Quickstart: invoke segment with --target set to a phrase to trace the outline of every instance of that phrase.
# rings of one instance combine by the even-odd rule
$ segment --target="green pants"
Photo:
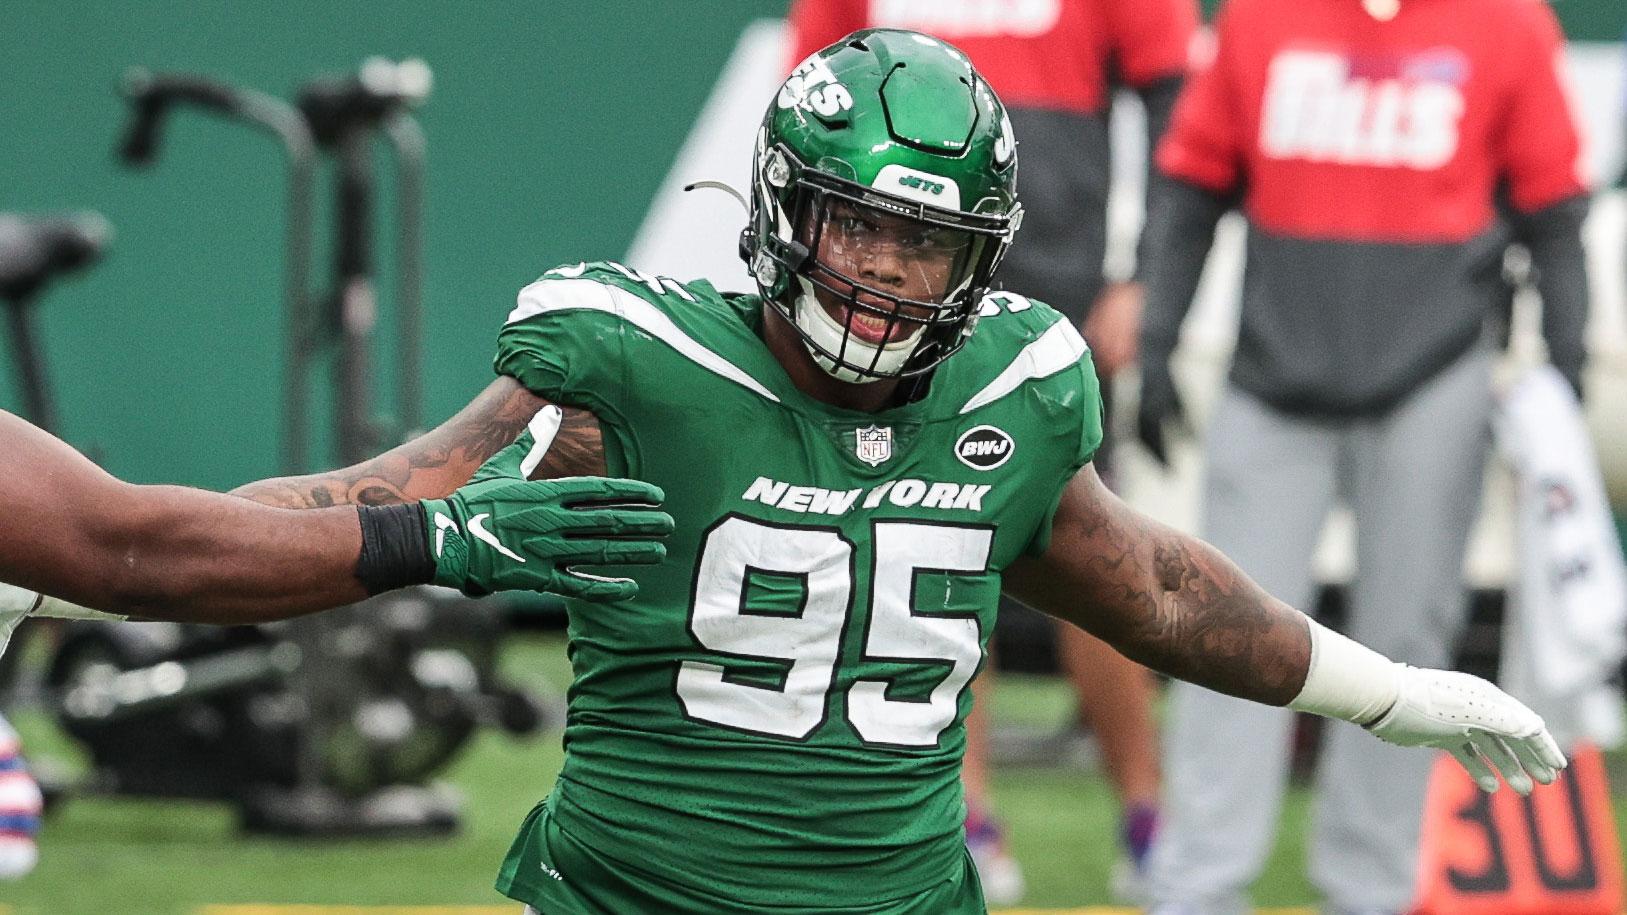
[[[985,915],[986,911],[976,871],[969,854],[963,854],[961,870],[942,883],[901,899],[845,904],[837,893],[864,893],[864,887],[833,874],[831,902],[816,908],[765,907],[748,899],[724,898],[707,891],[699,880],[687,886],[651,876],[636,867],[612,859],[563,832],[554,820],[545,802],[533,810],[520,836],[539,830],[544,840],[539,850],[534,843],[517,842],[504,864],[496,888],[511,898],[525,903],[540,915],[760,915],[765,912],[782,915]]]

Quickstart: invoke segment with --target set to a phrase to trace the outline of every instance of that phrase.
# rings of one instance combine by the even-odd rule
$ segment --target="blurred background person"
[[[1218,14],[1214,57],[1188,84],[1156,156],[1162,180],[1150,221],[1138,434],[1158,459],[1167,459],[1166,433],[1183,414],[1169,362],[1221,214],[1236,205],[1249,221],[1238,347],[1207,433],[1203,533],[1263,586],[1301,608],[1313,604],[1312,553],[1327,515],[1338,500],[1354,510],[1357,546],[1349,635],[1416,666],[1447,666],[1467,606],[1460,573],[1489,445],[1494,347],[1489,318],[1503,300],[1502,254],[1512,238],[1529,246],[1543,303],[1543,330],[1552,363],[1579,392],[1588,294],[1579,229],[1588,207],[1579,171],[1579,139],[1559,80],[1560,32],[1548,5],[1527,0],[1231,0]],[[1251,708],[1201,688],[1176,685],[1166,718],[1164,819],[1150,859],[1150,885],[1160,915],[1238,913],[1270,850],[1288,773],[1292,714]],[[1328,734],[1318,775],[1309,871],[1332,913],[1404,911],[1414,893],[1420,821],[1430,759],[1401,755],[1353,729]]]
[[[1198,15],[1194,0],[1046,0],[1015,5],[961,0],[794,0],[789,13],[793,36],[789,67],[853,30],[868,27],[909,28],[933,34],[963,49],[1007,105],[1020,150],[1020,183],[1025,209],[1021,238],[1001,267],[995,282],[1056,307],[1080,326],[1092,347],[1098,372],[1108,379],[1132,360],[1143,294],[1139,256],[1129,272],[1109,279],[1103,271],[1108,252],[1108,197],[1112,177],[1109,117],[1116,85],[1133,88],[1145,110],[1149,150],[1163,132],[1179,92]],[[1121,807],[1121,842],[1125,857],[1114,878],[1121,895],[1136,896],[1136,878],[1156,827],[1159,769],[1152,706],[1154,683],[1148,672],[1081,630],[1039,619],[1039,626],[1053,626],[1059,663],[1077,698],[1078,724],[1093,731]],[[1022,897],[1022,873],[1004,838],[989,791],[989,711],[993,688],[991,664],[974,686],[978,702],[970,720],[963,778],[968,802],[967,836],[991,903],[1011,903]],[[1002,607],[1001,620],[1034,612],[1008,599]],[[1108,448],[1096,460],[1111,483]],[[1110,383],[1102,390],[1111,407]]]
[[[21,878],[33,869],[38,859],[36,840],[43,807],[43,798],[39,787],[29,772],[21,753],[21,746],[15,730],[0,716],[0,881]]]

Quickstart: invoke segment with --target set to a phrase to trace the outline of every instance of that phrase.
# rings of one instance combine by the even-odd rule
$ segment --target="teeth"
[[[860,328],[880,334],[885,331],[888,325],[888,320],[884,317],[865,312],[850,312],[849,317],[853,324]]]
[[[857,313],[850,317],[853,322],[853,332],[871,340],[879,340],[882,335],[887,333],[887,319],[873,314]]]

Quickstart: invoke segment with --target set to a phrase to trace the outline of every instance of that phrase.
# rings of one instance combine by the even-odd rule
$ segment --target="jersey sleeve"
[[[579,265],[553,269],[522,290],[499,335],[494,367],[497,374],[513,377],[534,394],[556,403],[589,409],[600,414],[615,408],[618,397],[627,390],[625,374],[629,360],[626,322],[621,317],[615,283],[598,268]]]
[[[1169,128],[1158,145],[1156,160],[1158,168],[1166,174],[1221,194],[1232,193],[1242,178],[1245,138],[1242,134],[1241,100],[1232,75],[1233,65],[1229,55],[1235,53],[1236,42],[1230,38],[1228,24],[1235,18],[1234,3],[1223,7],[1215,24],[1212,52],[1194,56],[1200,57],[1176,104]]]
[[[835,42],[850,33],[867,26],[867,12],[864,0],[794,0],[788,14],[789,33],[788,55],[784,68],[786,73],[815,52]]]
[[[1511,98],[1498,140],[1501,163],[1514,206],[1527,214],[1585,192],[1584,181],[1580,173],[1580,141],[1573,111],[1564,83],[1561,29],[1548,3],[1526,2],[1517,5],[1522,14],[1511,18],[1510,26],[1521,31],[1516,40],[1525,53],[1516,57],[1521,63],[1509,71]]]
[[[1120,77],[1130,86],[1141,87],[1165,78],[1182,75],[1187,67],[1190,43],[1199,21],[1196,0],[1107,0],[1108,24],[1113,55]]]
[[[1076,339],[1080,354],[1076,363],[1067,369],[1065,390],[1077,399],[1071,412],[1075,419],[1072,425],[1068,443],[1073,448],[1071,458],[1054,482],[1054,487],[1047,495],[1046,510],[1026,549],[1027,554],[1039,556],[1049,547],[1055,514],[1066,486],[1083,467],[1094,459],[1104,439],[1103,413],[1104,409],[1099,379],[1088,347],[1065,317],[1060,324]]]

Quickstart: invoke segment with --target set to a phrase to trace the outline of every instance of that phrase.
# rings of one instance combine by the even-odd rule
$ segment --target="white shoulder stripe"
[[[967,402],[958,412],[963,415],[993,402],[1015,390],[1028,380],[1048,377],[1076,364],[1089,348],[1068,319],[1063,317],[1018,353],[1017,357],[991,382]]]
[[[512,324],[543,313],[576,309],[596,310],[616,315],[665,343],[687,359],[774,402],[779,402],[779,398],[744,371],[716,353],[703,346],[683,331],[666,315],[647,301],[619,287],[588,279],[549,279],[538,280],[520,291],[516,308],[509,315],[506,324]]]

